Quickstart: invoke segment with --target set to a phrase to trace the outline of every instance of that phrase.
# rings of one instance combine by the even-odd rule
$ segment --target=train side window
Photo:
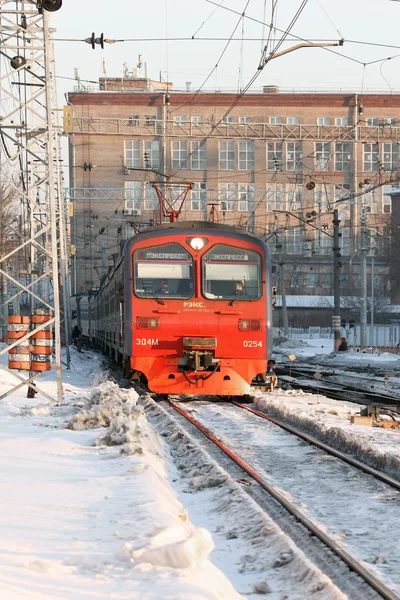
[[[191,298],[194,292],[193,257],[184,247],[177,243],[153,246],[136,250],[133,255],[134,267],[134,293],[141,298],[180,298],[184,299]]]
[[[261,256],[256,252],[242,248],[223,244],[216,244],[203,257],[202,261],[203,283],[203,295],[209,299],[238,300],[255,300],[261,297],[262,284],[261,271]]]

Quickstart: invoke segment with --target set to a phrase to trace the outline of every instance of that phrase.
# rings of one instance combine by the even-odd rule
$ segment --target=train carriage
[[[91,337],[123,364],[125,377],[143,380],[152,391],[161,394],[181,394],[239,396],[249,392],[251,382],[256,378],[262,383],[269,382],[268,367],[272,345],[272,295],[270,257],[267,245],[256,237],[231,226],[205,222],[178,222],[157,226],[140,233],[127,242],[122,255],[104,280],[96,297],[91,299]]]

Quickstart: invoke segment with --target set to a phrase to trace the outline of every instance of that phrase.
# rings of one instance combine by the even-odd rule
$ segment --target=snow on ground
[[[370,465],[382,470],[400,480],[400,430],[384,429],[350,423],[350,416],[359,414],[363,406],[350,402],[329,399],[322,395],[304,393],[300,390],[283,390],[277,389],[271,394],[256,393],[255,404],[259,410],[263,410],[272,416],[281,419],[298,427],[341,450],[352,453]],[[314,357],[316,362],[321,365],[331,365],[340,370],[340,366],[357,366],[363,362],[376,368],[400,370],[400,356],[385,352],[381,353],[333,352],[333,340],[288,340],[273,349],[282,350],[287,355]],[[351,377],[351,373],[347,372],[342,377]],[[372,373],[367,376],[373,380]],[[399,378],[393,376],[393,381]]]
[[[4,600],[43,600],[134,599],[237,600],[241,598],[228,580],[208,558],[215,545],[207,529],[194,527],[167,479],[165,460],[159,439],[148,423],[133,391],[122,390],[109,381],[90,390],[91,382],[101,367],[95,354],[85,352],[72,356],[72,370],[64,376],[65,402],[61,407],[37,397],[33,400],[25,399],[26,389],[15,392],[0,404],[0,597]],[[55,395],[54,373],[50,372],[40,378],[40,384],[47,393]],[[0,393],[10,389],[13,376],[0,370]]]
[[[177,439],[169,431],[161,439],[149,424],[134,391],[122,389],[106,379],[99,356],[91,352],[76,353],[73,349],[71,370],[63,372],[64,401],[61,406],[38,395],[33,399],[26,399],[26,386],[0,401],[0,597],[5,600],[122,600],[137,599],[234,600],[244,598],[259,600],[266,592],[271,600],[280,600],[290,589],[289,598],[342,598],[340,592],[314,568],[256,506],[251,507],[251,521],[247,530],[240,517],[243,499],[236,483],[224,479],[215,466],[198,457],[189,440],[188,454],[179,459],[175,451]],[[349,416],[358,410],[358,406],[298,392],[277,390],[272,394],[257,394],[256,405],[280,418],[299,424],[313,433],[359,455],[397,477],[400,473],[399,432],[349,424]],[[310,340],[301,344],[285,342],[284,354],[324,357],[332,361],[332,341]],[[40,376],[37,384],[56,399],[55,370]],[[0,396],[18,382],[5,371],[0,369]],[[350,352],[340,360],[352,361]],[[285,585],[291,578],[298,583]]]

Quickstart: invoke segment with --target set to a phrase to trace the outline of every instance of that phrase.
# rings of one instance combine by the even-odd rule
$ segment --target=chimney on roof
[[[189,92],[191,91],[191,82],[186,82],[186,91]]]

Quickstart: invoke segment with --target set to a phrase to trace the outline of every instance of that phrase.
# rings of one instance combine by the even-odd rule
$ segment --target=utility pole
[[[46,331],[43,347],[51,345],[51,328],[54,332],[55,358],[58,402],[62,401],[59,280],[59,220],[63,205],[63,196],[59,187],[58,163],[56,159],[59,139],[55,115],[55,82],[52,31],[50,27],[50,14],[62,8],[62,0],[20,1],[0,0],[0,50],[4,61],[9,61],[0,81],[0,96],[10,101],[3,108],[0,130],[5,152],[0,155],[0,169],[2,173],[11,173],[8,183],[21,201],[21,230],[14,233],[20,244],[7,251],[2,244],[0,260],[0,274],[15,287],[17,293],[13,296],[16,300],[26,294],[31,308],[29,317],[15,315],[8,325],[9,333],[7,346],[0,350],[0,356],[9,352],[9,364],[23,366],[6,368],[1,362],[0,367],[13,375],[18,382],[0,398],[4,398],[27,384],[28,394],[39,393],[50,400],[55,400],[36,383],[35,378],[38,372],[47,371],[51,366],[51,352],[37,353],[33,342],[41,338],[41,331]],[[7,261],[24,267],[11,274],[3,269]],[[19,168],[15,174],[15,163]]]
[[[284,272],[283,249],[283,244],[279,243],[277,238],[275,247],[278,251],[278,260],[280,288],[281,299],[282,321],[283,325],[284,337],[289,338],[288,323],[288,319],[286,299],[285,285]]]
[[[341,255],[340,252],[339,239],[340,235],[339,230],[340,221],[338,217],[338,209],[334,209],[333,214],[334,235],[333,236],[333,250],[334,258],[333,262],[334,270],[333,277],[334,299],[334,310],[332,320],[332,325],[334,332],[334,350],[337,351],[340,343],[340,328],[341,324],[340,309],[340,272],[341,264],[340,260]]]
[[[361,346],[367,346],[367,253],[369,249],[367,236],[368,234],[366,226],[366,211],[365,207],[362,207],[361,212],[361,228],[360,233],[361,237],[360,244],[361,277],[361,287],[360,294],[361,298],[360,315],[360,321],[361,331],[360,342]]]

